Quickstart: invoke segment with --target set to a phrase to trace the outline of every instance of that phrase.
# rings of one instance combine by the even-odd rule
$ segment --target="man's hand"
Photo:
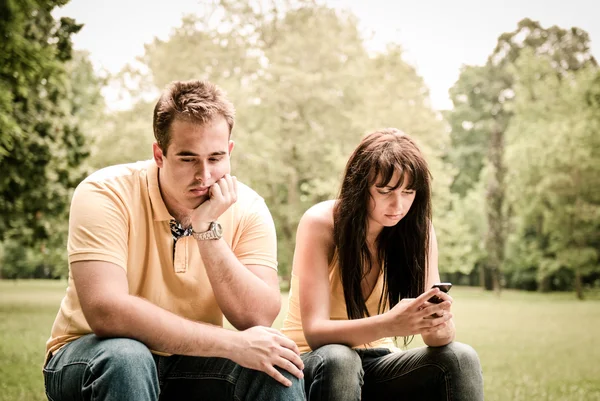
[[[300,379],[303,377],[302,369],[305,368],[299,354],[299,350],[294,342],[275,329],[261,326],[256,326],[239,333],[240,337],[238,344],[233,350],[232,355],[230,359],[244,367],[264,372],[282,384],[289,387],[293,384],[274,367],[276,366],[289,372]]]
[[[191,215],[191,219],[192,227],[195,232],[204,232],[208,230],[210,223],[215,221],[233,204],[237,201],[237,177],[226,174],[225,176],[213,184],[209,189],[209,198],[195,209]]]

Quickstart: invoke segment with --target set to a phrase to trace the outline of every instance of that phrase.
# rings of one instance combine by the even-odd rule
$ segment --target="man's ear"
[[[229,153],[230,156],[231,154],[235,144],[234,141],[230,140],[229,143],[228,147]]]
[[[155,162],[159,168],[162,168],[164,163],[164,159],[163,161],[164,155],[162,150],[156,141],[153,144],[153,157],[155,161]]]

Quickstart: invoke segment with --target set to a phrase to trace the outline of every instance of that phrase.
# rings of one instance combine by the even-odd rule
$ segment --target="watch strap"
[[[217,222],[211,222],[207,231],[203,232],[196,232],[192,230],[192,235],[195,239],[200,240],[213,240],[220,239],[222,236],[221,225]]]

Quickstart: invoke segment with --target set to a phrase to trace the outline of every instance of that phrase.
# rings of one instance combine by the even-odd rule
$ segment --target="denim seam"
[[[235,385],[235,378],[229,375],[207,374],[192,373],[188,374],[180,374],[175,375],[171,375],[167,378],[165,378],[165,382],[174,379],[199,379],[197,380],[212,379],[221,380],[229,382],[231,384]]]
[[[317,371],[321,371],[320,372],[323,377],[325,376],[324,369],[325,366],[324,359],[322,356],[316,353],[311,354],[307,359],[309,359],[313,357],[317,357],[320,361],[313,375],[313,379],[312,382],[314,382],[317,376]],[[312,388],[310,388],[309,387],[310,393],[306,394],[307,400],[310,394],[311,396],[312,394]],[[324,394],[320,393],[318,399],[320,400],[324,399],[323,395]],[[325,387],[326,386],[319,386],[322,392]],[[312,383],[311,382],[311,387],[312,387]]]
[[[93,378],[91,388],[91,400],[96,400],[96,385],[98,382],[97,380],[99,376],[95,373],[94,372],[94,368],[93,364],[88,364],[88,368]],[[83,382],[80,387],[83,388]],[[83,381],[83,377],[82,375],[82,379]]]
[[[89,361],[83,360],[76,360],[63,365],[62,365],[60,369],[50,369],[46,367],[43,370],[47,372],[56,372],[61,370],[65,368],[66,367],[74,365],[81,365],[79,364],[87,365],[89,368]]]
[[[49,395],[47,385],[46,380],[44,380],[44,388],[46,396],[47,397],[49,401],[54,401],[54,399]],[[43,369],[45,374],[47,372],[45,368]]]
[[[93,373],[92,368],[92,366],[90,365],[88,361],[83,361],[79,360],[81,361],[75,361],[65,364],[60,367],[60,369],[49,369],[46,367],[42,370],[46,373],[51,373],[53,374],[63,370],[67,367],[73,366],[76,365],[85,365],[90,371],[94,376],[97,376]],[[45,392],[50,401],[54,401],[53,399],[48,393],[46,383],[45,386]],[[92,384],[92,401],[94,398],[94,387]],[[83,383],[81,383],[80,388],[83,388]],[[84,380],[84,376],[82,376],[81,380],[83,381]]]

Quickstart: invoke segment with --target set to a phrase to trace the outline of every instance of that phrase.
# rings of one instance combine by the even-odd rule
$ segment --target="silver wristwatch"
[[[200,240],[216,240],[222,238],[223,231],[220,223],[215,221],[210,223],[208,231],[202,232],[198,232],[192,231],[192,235],[195,239]]]

